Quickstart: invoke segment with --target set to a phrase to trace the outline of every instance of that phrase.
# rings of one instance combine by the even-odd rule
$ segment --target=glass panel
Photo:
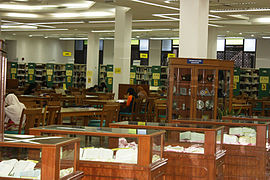
[[[218,130],[216,134],[216,153],[219,153],[217,152],[222,151],[221,139],[222,135],[222,130]]]
[[[167,131],[167,137],[165,145],[165,151],[171,151],[176,152],[189,153],[204,154],[204,146],[205,136],[204,132],[192,131]]]
[[[174,68],[174,76],[173,95],[173,105],[172,118],[174,119],[181,118],[185,118],[190,117],[191,99],[191,74],[192,72],[190,68]]]
[[[41,149],[22,148],[14,147],[0,147],[1,156],[0,169],[0,177],[6,177],[21,178],[32,179],[37,178],[35,179],[40,179],[41,171]]]
[[[244,145],[256,146],[256,127],[252,126],[247,127],[243,126],[242,127],[236,126],[232,126],[224,129],[226,130],[225,131],[223,137],[223,143],[226,144]]]
[[[213,119],[216,117],[213,117],[214,113],[214,108],[215,88],[215,70],[201,69],[199,69],[198,72],[198,86],[197,93],[198,97],[196,103],[196,117],[204,119]]]
[[[75,153],[75,149],[74,144],[69,144],[71,145],[67,145],[60,148],[60,178],[64,177],[64,176],[68,175],[73,172],[74,172],[74,162],[75,158],[74,157]]]
[[[161,136],[156,136],[152,137],[152,143],[153,141],[152,148],[152,163],[156,162],[160,160],[161,160],[162,155],[161,154]]]
[[[221,119],[222,114],[224,115],[228,115],[225,113],[229,113],[229,103],[230,89],[229,87],[231,82],[230,81],[230,71],[228,70],[219,70],[219,75],[218,84],[219,82],[218,89],[218,119]]]
[[[150,135],[158,132],[160,131],[148,129],[147,130],[143,132],[139,130],[133,129],[128,129],[114,128],[100,127],[96,127],[78,126],[73,126],[55,125],[49,125],[51,126],[39,127],[38,127],[34,129],[53,130],[59,130],[75,132],[85,132],[85,133],[89,132],[102,133],[106,135],[107,133],[114,134],[132,134],[139,135],[143,133],[145,133],[142,135]]]

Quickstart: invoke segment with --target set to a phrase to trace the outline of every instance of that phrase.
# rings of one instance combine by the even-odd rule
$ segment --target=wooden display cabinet
[[[177,179],[190,180],[195,180],[199,179],[204,180],[210,180],[223,179],[223,168],[225,152],[223,149],[222,141],[223,133],[223,126],[207,125],[187,125],[183,124],[163,123],[142,122],[125,121],[117,123],[111,123],[109,127],[118,128],[126,128],[147,129],[164,130],[166,131],[165,144],[165,150],[164,157],[168,159],[168,164],[166,170],[166,180],[173,180]],[[195,137],[199,135],[200,132],[200,137],[204,136],[204,140],[200,141],[197,138],[195,142],[191,137],[191,141],[183,140],[183,134],[187,134],[192,133]],[[191,145],[194,149],[194,146],[203,147],[204,151],[203,153],[192,153],[187,150],[192,150]],[[179,152],[170,151],[170,146],[174,147],[181,146],[186,149],[182,152],[178,151]]]
[[[69,179],[75,180],[83,178],[83,172],[77,171],[78,169],[79,149],[80,143],[78,138],[49,137],[32,136],[26,135],[4,134],[4,141],[0,143],[1,161],[6,160],[14,159],[21,160],[32,160],[36,162],[35,169],[40,169],[41,171],[40,176],[42,180],[52,179],[56,180],[59,179],[64,180]],[[60,175],[61,170],[67,169],[69,168],[73,168],[72,172],[62,177]],[[21,179],[20,177],[5,177],[5,179]]]
[[[133,129],[122,129],[102,127],[66,126],[60,126],[52,125],[50,126],[34,128],[30,129],[30,134],[37,135],[43,135],[72,136],[72,137],[76,136],[81,138],[81,155],[79,163],[79,170],[84,171],[85,177],[84,179],[129,179],[146,180],[144,179],[159,180],[164,179],[167,160],[163,158],[164,138],[165,131],[150,130],[144,129],[139,130]],[[120,160],[121,156],[116,157],[120,147],[119,143],[123,141],[124,137],[130,145],[136,143],[137,151],[132,157],[136,157],[132,161],[128,160]],[[102,153],[91,158],[88,154],[89,148],[96,151],[113,151],[115,156],[109,156],[109,159],[104,160],[105,155]]]
[[[224,109],[229,108],[231,111],[231,101],[233,94],[233,84],[234,62],[232,61],[205,59],[177,58],[171,58],[169,61],[169,71],[168,110],[168,120],[180,118],[190,118],[217,119],[217,107]]]
[[[256,142],[252,144],[228,143],[223,142],[223,146],[226,151],[224,174],[224,180],[239,179],[266,179],[267,175],[269,179],[270,162],[269,157],[270,157],[269,150],[269,145],[267,145],[267,137],[269,137],[269,130],[267,136],[267,129],[269,129],[270,122],[258,121],[252,121],[251,118],[243,119],[236,118],[234,119],[230,118],[230,120],[205,120],[199,119],[189,120],[191,119],[173,120],[172,122],[177,124],[182,123],[192,124],[199,125],[197,124],[212,125],[220,125],[225,126],[225,130],[224,134],[229,134],[231,128],[247,128],[254,129],[256,133]],[[240,141],[241,135],[237,135],[239,143]],[[237,131],[241,134],[241,130]]]

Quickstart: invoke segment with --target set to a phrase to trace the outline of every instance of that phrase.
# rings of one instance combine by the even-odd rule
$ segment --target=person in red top
[[[136,97],[136,93],[134,89],[133,88],[129,88],[127,91],[127,96],[128,96],[126,104],[120,111],[120,112],[131,113],[132,111],[132,106],[134,102],[134,100]]]

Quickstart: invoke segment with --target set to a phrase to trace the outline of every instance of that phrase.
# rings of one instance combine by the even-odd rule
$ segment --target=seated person
[[[132,106],[136,97],[137,97],[135,90],[133,88],[129,88],[127,91],[127,101],[125,106],[123,108],[122,106],[120,112],[131,113],[132,111]]]
[[[108,92],[107,86],[106,86],[105,82],[101,82],[100,86],[98,86],[98,91],[101,92]]]
[[[99,86],[95,85],[94,86],[87,89],[85,90],[88,92],[98,92],[98,87]]]
[[[36,84],[38,83],[30,83],[24,92],[24,95],[31,95],[35,93],[35,89],[36,90],[38,85]]]
[[[4,129],[11,129],[19,125],[21,116],[23,109],[25,109],[26,108],[24,104],[19,102],[19,101],[16,95],[12,94],[10,94],[6,96],[5,101],[6,106],[5,109],[5,123],[8,124],[6,128]]]
[[[144,90],[142,86],[137,86],[137,94],[138,98],[141,98],[144,103],[148,98],[147,92]]]

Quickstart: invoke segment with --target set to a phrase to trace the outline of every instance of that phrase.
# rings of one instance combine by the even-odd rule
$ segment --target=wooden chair
[[[31,128],[40,126],[40,121],[42,118],[42,108],[30,108],[28,109],[24,109],[21,116],[19,125],[18,134],[21,134],[22,132],[23,127],[24,129],[24,134],[29,134],[29,129]]]
[[[155,105],[154,111],[155,115],[155,121],[157,122],[166,121],[167,117],[167,99],[157,99],[154,101]]]
[[[60,124],[60,117],[61,107],[59,106],[46,106],[44,111],[42,125],[43,127],[46,123],[46,125],[59,124]]]
[[[131,120],[136,121],[134,120],[139,120],[139,119],[141,108],[142,99],[138,98],[134,99],[136,100],[132,100],[134,101],[131,108],[132,108],[132,112],[131,113],[121,112],[120,113],[120,121],[127,120]]]
[[[154,121],[155,115],[155,110],[154,112],[155,108],[154,109],[155,105],[155,98],[151,99],[153,98],[148,98],[147,103],[147,105],[145,111],[145,121],[149,122]]]
[[[85,95],[84,95],[78,94],[80,95],[75,95],[75,105],[78,106],[83,106],[84,104],[84,99],[86,98]]]
[[[26,102],[22,102],[25,106],[27,108],[37,108],[40,106],[35,102],[37,101],[24,101]]]
[[[60,101],[48,101],[47,104],[49,106],[62,106],[62,102]]]
[[[88,125],[90,126],[99,127],[104,127],[102,126],[108,127],[109,125],[109,123],[116,122],[118,122],[118,118],[120,109],[120,104],[115,103],[113,104],[105,104],[103,108],[102,114],[101,114],[100,118],[92,120],[91,119]]]

